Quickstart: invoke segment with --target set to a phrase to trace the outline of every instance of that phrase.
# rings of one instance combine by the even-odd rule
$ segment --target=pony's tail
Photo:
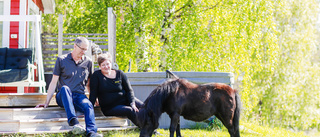
[[[239,124],[240,118],[241,102],[239,93],[238,92],[237,90],[235,95],[236,103],[236,107],[233,120],[234,133],[235,137],[240,137],[239,125],[241,124]]]

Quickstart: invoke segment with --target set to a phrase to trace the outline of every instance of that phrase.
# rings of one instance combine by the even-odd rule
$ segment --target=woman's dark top
[[[116,70],[116,77],[113,79],[108,78],[102,74],[101,70],[96,70],[93,74],[90,79],[90,94],[89,99],[94,106],[97,97],[98,97],[100,108],[101,106],[102,111],[106,111],[118,105],[128,105],[128,106],[134,103],[134,93],[129,81],[123,71],[119,70]]]

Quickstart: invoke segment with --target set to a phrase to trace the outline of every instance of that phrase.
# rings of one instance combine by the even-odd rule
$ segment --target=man
[[[102,135],[96,133],[97,129],[95,122],[94,108],[93,106],[85,94],[85,88],[86,86],[88,91],[90,90],[89,85],[90,78],[92,74],[92,63],[91,59],[84,55],[89,47],[89,43],[87,39],[83,37],[79,37],[75,39],[74,48],[72,52],[61,56],[57,58],[55,66],[53,72],[53,76],[48,89],[47,98],[45,104],[40,104],[35,107],[42,107],[46,108],[49,104],[52,97],[55,91],[58,81],[58,93],[56,94],[56,98],[57,104],[61,107],[65,108],[67,114],[69,126],[73,126],[72,133],[77,134],[82,134],[86,131],[88,137],[101,137]],[[75,110],[79,111],[83,113],[85,117],[86,129],[83,128],[79,123]]]

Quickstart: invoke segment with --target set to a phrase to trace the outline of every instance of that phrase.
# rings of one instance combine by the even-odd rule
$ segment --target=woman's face
[[[106,60],[99,65],[99,66],[101,70],[101,71],[106,72],[107,72],[111,71],[112,65],[112,63],[108,60]]]

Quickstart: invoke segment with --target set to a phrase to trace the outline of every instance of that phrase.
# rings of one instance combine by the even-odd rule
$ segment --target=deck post
[[[113,68],[117,69],[116,60],[116,17],[113,11],[113,8],[112,7],[108,7],[108,52],[111,54],[112,58]]]
[[[58,56],[61,56],[62,55],[62,51],[63,37],[63,15],[61,14],[59,14],[58,25]]]

